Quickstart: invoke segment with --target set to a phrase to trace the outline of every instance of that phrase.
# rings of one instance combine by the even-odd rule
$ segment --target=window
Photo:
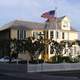
[[[20,30],[20,39],[22,40],[24,36],[23,34],[23,30]]]
[[[33,36],[35,39],[44,38],[44,33],[42,32],[33,32]]]
[[[59,33],[57,31],[56,33],[56,37],[58,40],[59,36]]]
[[[23,37],[24,35],[23,39],[26,39],[26,31],[24,29]]]
[[[43,32],[39,32],[38,35],[40,39],[43,39],[44,37],[44,33]]]
[[[18,29],[17,34],[17,39],[20,39],[19,31],[20,32]]]
[[[53,45],[51,45],[50,48],[50,54],[53,54],[54,50]]]
[[[54,36],[54,31],[50,31],[50,38],[51,40]]]
[[[63,25],[63,27],[66,27],[66,25]]]
[[[35,32],[33,32],[33,36],[35,39]]]
[[[64,35],[65,36],[63,31],[62,34],[62,39],[64,39]]]
[[[68,21],[64,21],[64,23],[63,27],[68,27]]]
[[[37,39],[38,37],[38,32],[33,32],[33,37]]]
[[[20,40],[26,39],[26,31],[24,30],[18,30],[17,33],[17,38]]]

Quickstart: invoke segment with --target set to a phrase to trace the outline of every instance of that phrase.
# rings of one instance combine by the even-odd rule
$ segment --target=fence
[[[47,72],[51,71],[49,72],[54,71],[61,71],[74,70],[80,70],[80,63],[66,63],[54,64],[50,64],[45,63],[41,64],[27,64],[29,65],[25,64],[0,64],[0,70],[1,74],[3,72],[7,73],[5,72],[9,73],[7,72],[16,72],[20,73],[33,72]]]
[[[61,71],[74,70],[80,70],[80,63],[66,63],[54,64],[50,64],[44,63],[42,64],[29,64],[28,67],[28,72],[47,72],[51,71],[49,72],[54,71]]]

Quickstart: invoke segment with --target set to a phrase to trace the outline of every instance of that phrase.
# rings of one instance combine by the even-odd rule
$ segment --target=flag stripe
[[[43,13],[41,17],[45,18],[50,19],[54,18],[55,12],[55,10],[54,10],[47,12]]]

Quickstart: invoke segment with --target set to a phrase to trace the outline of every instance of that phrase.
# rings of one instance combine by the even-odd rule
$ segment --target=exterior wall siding
[[[17,29],[11,29],[10,35],[11,33],[10,37],[11,35],[11,39],[17,39]]]
[[[74,41],[78,39],[78,34],[79,33],[70,31],[66,31],[62,30],[64,31],[60,30],[57,30],[59,34],[59,38],[57,40],[56,35],[56,30],[48,30],[48,35],[49,37],[48,38],[50,39],[50,31],[54,31],[54,36],[53,40],[60,42],[60,41],[65,40],[69,40]],[[54,52],[52,55],[50,52],[51,48],[50,50],[50,44],[48,47],[48,57],[49,59],[55,55]],[[64,32],[64,39],[62,39],[62,32]],[[75,56],[74,54],[73,56]],[[67,56],[68,56],[68,55],[67,54]]]
[[[61,28],[64,30],[70,30],[70,19],[69,21],[68,17],[64,17],[64,19],[62,19],[61,24]]]
[[[65,40],[69,40],[73,41],[78,39],[78,33],[76,32],[69,31],[65,30],[67,31],[62,30],[58,30],[57,29],[58,33],[59,36],[57,40],[56,35],[56,30],[48,30],[48,39],[50,39],[50,31],[53,31],[54,32],[53,36],[54,34],[53,40],[60,42],[60,41]],[[56,54],[53,53],[52,55],[50,52],[51,48],[50,50],[50,44],[48,47],[48,59],[49,59]],[[64,31],[64,39],[62,39],[62,34]],[[68,54],[67,55],[68,57]]]
[[[34,38],[34,32],[36,34],[35,37],[37,39],[40,37],[38,36],[42,36],[44,39],[44,35],[42,34],[44,34],[44,30],[32,30],[31,34]]]
[[[78,38],[78,33],[74,32],[70,33],[69,32],[69,37],[70,39],[68,40],[77,40]]]
[[[18,29],[11,29],[10,35],[11,33],[10,37],[11,35],[11,39],[17,39],[18,37],[17,33]],[[30,30],[26,30],[26,38],[29,37],[33,36],[32,35],[32,31]]]
[[[58,38],[55,36],[57,36],[56,31],[56,29],[50,29],[52,28],[48,29],[48,33],[47,38],[50,39],[51,39],[50,32],[51,31],[53,31],[53,36],[52,40],[58,41],[59,42],[63,40],[72,40],[73,41],[78,39],[78,33],[74,31],[71,31],[70,28],[70,21],[66,16],[65,18],[60,21],[62,22],[59,22],[57,26],[60,28],[58,29],[57,30],[58,34]],[[17,34],[18,36],[17,31],[19,30],[19,28],[14,28],[16,29],[10,28],[12,29],[8,29],[1,31],[0,32],[0,39],[11,39],[9,38],[14,39],[18,39],[18,38]],[[40,34],[41,31],[41,34],[44,34],[44,29],[42,30],[37,30],[39,29],[35,30],[37,29],[31,30],[27,30],[26,28],[26,38],[29,37],[33,37],[33,33],[36,32],[34,33],[38,33],[37,35],[36,40],[37,39],[39,38],[39,34],[38,36],[39,33]],[[50,57],[54,55],[55,54],[51,54],[50,51],[50,44],[48,47],[47,53],[48,51],[48,58],[52,58]],[[64,31],[64,39],[62,38],[62,34]],[[22,28],[20,28],[21,30],[25,30]],[[65,25],[67,24],[67,25],[65,28],[64,25]],[[42,35],[43,37],[44,39],[44,35]],[[54,22],[53,21],[53,23],[54,23]],[[68,23],[65,23],[66,22]]]
[[[32,37],[32,30],[26,30],[26,39],[28,37]]]

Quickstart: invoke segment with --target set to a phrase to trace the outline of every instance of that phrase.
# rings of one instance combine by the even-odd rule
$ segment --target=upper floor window
[[[63,27],[68,27],[68,21],[64,21]]]
[[[56,35],[57,40],[59,37],[59,32],[57,30]]]
[[[21,31],[17,30],[17,38],[18,40],[20,38],[20,34],[19,36],[20,32]]]
[[[66,25],[63,25],[63,27],[66,27]]]
[[[33,36],[35,39],[44,38],[44,33],[42,32],[33,32]]]
[[[64,39],[65,35],[64,36],[64,32],[62,32],[62,39]]]
[[[54,36],[54,31],[50,31],[50,38],[52,39]]]
[[[23,35],[24,37],[22,38],[26,39],[26,33],[25,29]]]

